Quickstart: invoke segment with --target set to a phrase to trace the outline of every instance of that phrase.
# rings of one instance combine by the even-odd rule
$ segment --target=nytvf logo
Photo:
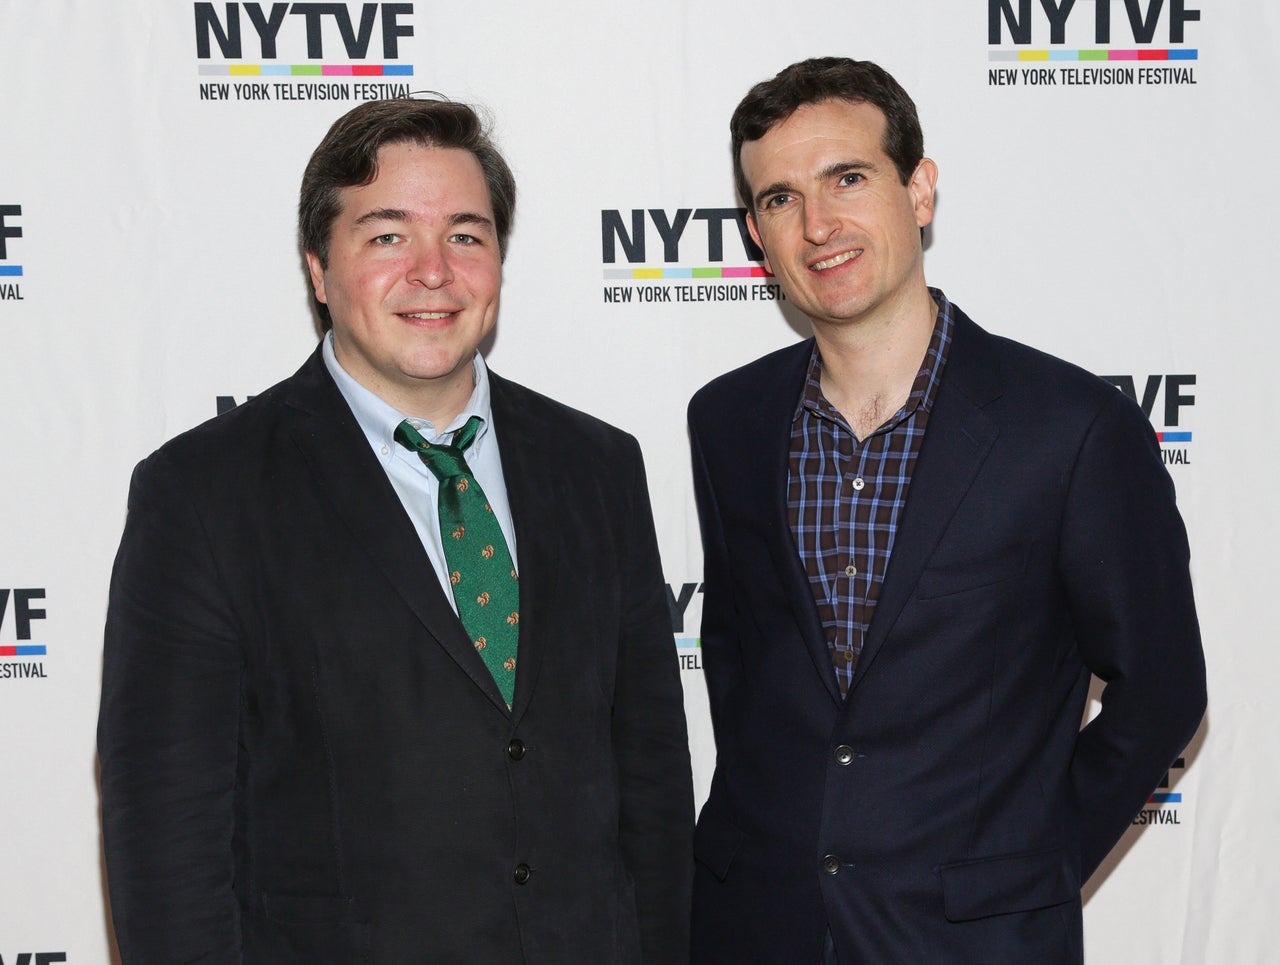
[[[1192,432],[1182,428],[1184,409],[1195,404],[1196,397],[1188,390],[1196,384],[1196,376],[1192,374],[1147,375],[1139,397],[1136,379],[1130,375],[1101,376],[1139,405],[1146,416],[1155,423],[1154,413],[1163,387],[1163,430],[1157,430],[1157,438],[1161,444],[1161,459],[1166,466],[1191,464],[1190,451],[1185,445],[1192,442]]]
[[[1185,769],[1185,758],[1179,757],[1171,765],[1170,771],[1166,773],[1156,789],[1150,796],[1145,807],[1132,819],[1131,823],[1138,826],[1153,825],[1181,825],[1181,819],[1177,808],[1165,807],[1165,805],[1175,805],[1183,803],[1182,793],[1170,791],[1172,769]]]
[[[234,396],[220,396],[216,396],[216,414],[221,415],[236,408],[238,404]],[[254,396],[246,396],[245,401],[249,401],[255,397]]]
[[[709,263],[725,262],[726,235],[732,251],[750,261],[761,262],[765,254],[751,239],[746,222],[746,210],[742,208],[678,208],[672,212],[659,208],[629,210],[626,214],[616,209],[603,209],[601,214],[602,260],[604,264],[616,264],[620,252],[629,264],[646,264],[661,248],[661,261],[668,264],[704,260]],[[705,223],[705,227],[686,233],[692,222]]]
[[[398,59],[400,38],[414,36],[414,26],[401,20],[413,14],[413,3],[364,3],[360,5],[358,23],[353,20],[351,6],[345,3],[272,3],[267,11],[262,3],[225,3],[221,17],[213,2],[194,3],[197,58],[210,60],[215,42],[222,58],[232,60],[256,56],[265,62],[278,58],[278,43],[282,30],[286,37],[299,37],[305,32],[307,59],[317,60],[325,58],[326,23],[336,27],[346,58],[352,60],[366,59],[375,34],[380,38],[381,60]],[[257,40],[255,52],[245,55],[242,11]],[[330,45],[330,57],[335,49]]]
[[[54,963],[64,963],[68,960],[65,952],[22,952],[7,960],[16,965],[54,965]],[[6,959],[0,953],[0,965],[5,965]]]
[[[0,300],[23,300],[19,283],[12,280],[23,276],[23,266],[10,263],[10,240],[23,237],[23,228],[16,222],[23,212],[21,206],[13,204],[0,204]]]
[[[1195,396],[1186,390],[1196,385],[1196,376],[1192,374],[1175,374],[1161,375],[1147,375],[1140,398],[1138,394],[1135,378],[1131,375],[1105,375],[1100,377],[1111,383],[1140,406],[1147,417],[1152,418],[1162,386],[1164,390],[1163,407],[1163,425],[1168,428],[1181,426],[1182,409],[1195,404]]]
[[[1166,771],[1162,779],[1157,786],[1157,791],[1152,794],[1152,801],[1157,801],[1163,798],[1167,800],[1171,795],[1169,791],[1171,784],[1171,774],[1172,770],[1176,769],[1180,770],[1185,769],[1185,758],[1179,757],[1172,764],[1169,771]],[[1182,800],[1180,793],[1172,803],[1178,803]]]
[[[675,637],[678,659],[682,670],[701,670],[700,655],[700,639],[696,636],[689,636],[685,634],[686,613],[696,593],[703,593],[703,584],[685,582],[679,585],[678,592],[673,584],[666,584],[666,593],[670,616],[672,633]]]
[[[1050,45],[1067,44],[1066,33],[1068,19],[1083,20],[1090,16],[1078,9],[1076,0],[1039,0],[1033,5],[1032,0],[988,0],[989,30],[989,45],[1005,44],[1004,27],[1008,29],[1008,41],[1019,46],[1033,43],[1033,24],[1048,25]],[[1185,43],[1186,23],[1200,21],[1201,11],[1189,8],[1184,0],[1122,0],[1128,36],[1123,25],[1117,29],[1115,43],[1127,43],[1130,35],[1134,44],[1145,45],[1157,43],[1157,33],[1162,21],[1166,22],[1168,44]],[[1090,41],[1099,46],[1113,43],[1113,7],[1118,0],[1093,0],[1092,4],[1079,4],[1080,8],[1093,7],[1092,19]]]
[[[32,621],[45,619],[46,613],[44,609],[33,605],[33,601],[45,600],[46,592],[44,588],[0,588],[0,631],[4,628],[6,617],[10,610],[10,603],[12,599],[12,612],[16,638],[20,645],[19,649],[24,649],[21,644],[32,639]],[[16,648],[0,645],[0,655],[15,655],[7,652]],[[43,654],[44,648],[40,646],[39,651]]]
[[[681,583],[678,593],[675,589],[673,584],[667,583],[666,588],[667,599],[673,634],[683,634],[685,625],[685,615],[695,593],[703,593],[703,586],[697,583]]]
[[[15,221],[22,216],[22,209],[20,205],[6,204],[0,204],[0,263],[9,259],[9,250],[8,241],[12,238],[22,238],[24,229]]]

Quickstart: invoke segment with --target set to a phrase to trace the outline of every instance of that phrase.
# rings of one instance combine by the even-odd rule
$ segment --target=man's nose
[[[805,199],[803,210],[803,228],[806,241],[815,245],[823,245],[832,237],[839,233],[841,222],[835,206],[822,197]]]
[[[415,245],[412,251],[407,277],[410,282],[421,284],[430,289],[437,289],[450,283],[454,279],[446,247],[436,243],[423,242]]]

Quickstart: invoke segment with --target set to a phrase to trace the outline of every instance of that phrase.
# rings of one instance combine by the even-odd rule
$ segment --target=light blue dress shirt
[[[480,417],[483,423],[465,457],[498,521],[518,571],[516,540],[491,408],[487,369],[478,351],[473,360],[474,389],[465,407],[441,432],[430,422],[405,415],[357,382],[341,366],[335,356],[330,332],[323,340],[322,353],[325,364],[361,428],[411,520],[449,603],[457,611],[450,585],[438,519],[438,480],[414,453],[400,446],[394,439],[395,428],[406,419],[431,443],[449,443],[454,433],[474,415]]]

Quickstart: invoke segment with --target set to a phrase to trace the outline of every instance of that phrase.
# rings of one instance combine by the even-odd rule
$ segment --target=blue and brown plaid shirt
[[[815,344],[806,382],[794,416],[789,457],[788,506],[791,528],[816,601],[842,694],[848,692],[888,564],[906,496],[948,352],[954,325],[951,304],[939,289],[929,289],[939,309],[931,340],[906,403],[863,442],[857,439],[843,416],[824,398],[820,383],[822,361]]]

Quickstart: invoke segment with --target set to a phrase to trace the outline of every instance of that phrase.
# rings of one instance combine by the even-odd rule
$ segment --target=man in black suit
[[[705,554],[702,651],[718,752],[712,787],[695,832],[694,962],[1047,965],[1082,959],[1080,890],[1198,727],[1205,704],[1204,666],[1188,570],[1188,545],[1154,434],[1138,407],[1111,386],[1073,366],[982,330],[923,276],[921,229],[932,220],[937,167],[926,157],[914,104],[894,79],[874,64],[831,57],[795,64],[749,91],[730,123],[737,181],[752,233],[791,302],[810,317],[814,338],[758,360],[703,387],[689,406],[694,472]],[[1092,673],[1106,682],[1100,715],[1080,730]]]
[[[298,221],[314,293],[330,331],[298,373],[246,404],[169,442],[136,469],[110,595],[99,733],[104,838],[113,920],[125,963],[677,963],[687,959],[693,799],[682,696],[640,451],[633,437],[488,372],[476,348],[494,325],[516,190],[510,171],[468,106],[408,99],[364,104],[338,120],[312,156],[303,181]]]

